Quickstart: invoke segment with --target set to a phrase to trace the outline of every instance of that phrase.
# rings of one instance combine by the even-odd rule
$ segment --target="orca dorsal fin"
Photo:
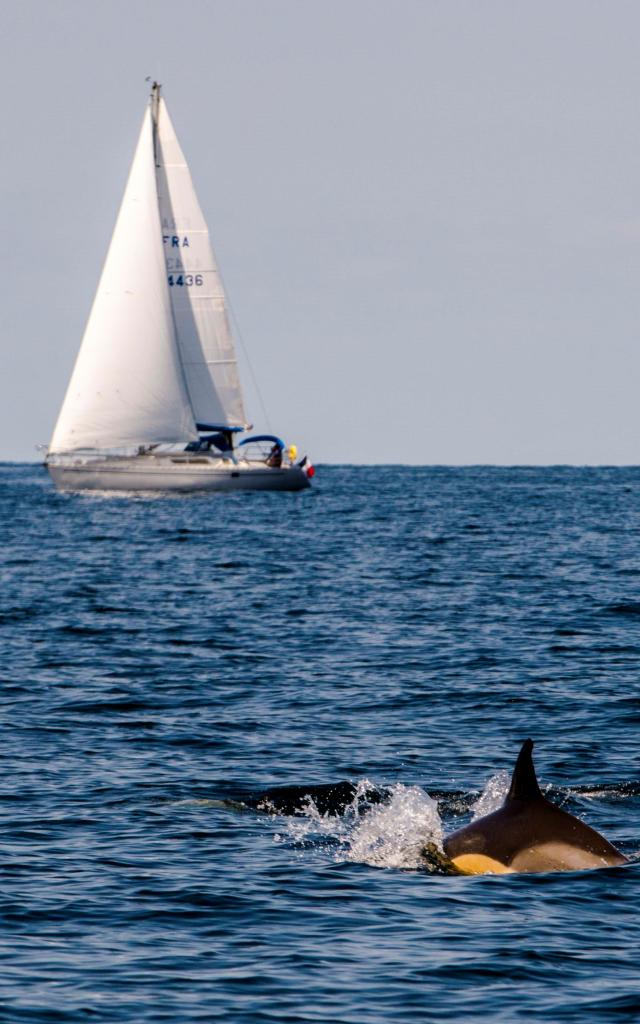
[[[531,800],[542,796],[538,783],[532,758],[533,742],[530,738],[523,743],[514,768],[510,788],[506,798],[506,802],[512,800]]]

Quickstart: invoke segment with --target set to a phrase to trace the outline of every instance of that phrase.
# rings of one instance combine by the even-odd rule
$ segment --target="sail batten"
[[[160,97],[157,108],[156,137],[156,172],[163,247],[165,251],[167,280],[178,349],[190,402],[196,422],[213,422],[239,427],[247,425],[234,346],[227,311],[224,290],[210,242],[208,229],[197,198],[189,170],[168,114],[164,100]]]
[[[167,282],[154,165],[152,120],[150,110],[146,111],[113,235],[74,369],[50,444],[50,452],[123,449],[144,444],[187,442],[198,437],[177,346]]]

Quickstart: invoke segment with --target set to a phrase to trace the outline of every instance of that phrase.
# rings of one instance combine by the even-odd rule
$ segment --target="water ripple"
[[[155,496],[59,495],[39,467],[0,465],[2,690],[0,910],[2,914],[0,1016],[6,1022],[161,1022],[404,1024],[418,1020],[575,1022],[637,1019],[640,763],[637,738],[640,715],[640,469],[321,467],[313,490],[299,495]],[[521,737],[534,736],[539,776],[551,796],[635,858],[629,866],[584,874],[457,878],[420,871],[416,850],[500,800]],[[368,804],[331,821],[319,812],[275,817],[252,808],[249,797],[272,786],[329,784],[339,779],[365,788]],[[377,806],[370,793],[391,793],[391,801]]]

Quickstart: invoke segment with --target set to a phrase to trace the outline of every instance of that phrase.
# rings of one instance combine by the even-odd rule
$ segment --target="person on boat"
[[[282,448],[277,443],[272,446],[266,461],[267,466],[274,468],[280,468],[282,465]]]
[[[206,451],[210,451],[213,447],[225,455],[232,455],[233,451],[233,445],[231,432],[226,431],[219,431],[201,437],[196,441],[190,443],[186,446],[185,450],[189,452]]]

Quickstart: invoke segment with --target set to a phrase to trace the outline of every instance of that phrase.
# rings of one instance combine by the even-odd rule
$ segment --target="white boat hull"
[[[64,491],[78,491],[91,490],[133,492],[144,491],[177,492],[214,491],[225,492],[251,490],[280,491],[297,491],[309,487],[310,483],[303,469],[298,466],[267,467],[263,462],[240,461],[236,464],[230,461],[204,456],[178,456],[145,454],[137,457],[85,458],[53,458],[47,461],[47,468],[57,488]]]

